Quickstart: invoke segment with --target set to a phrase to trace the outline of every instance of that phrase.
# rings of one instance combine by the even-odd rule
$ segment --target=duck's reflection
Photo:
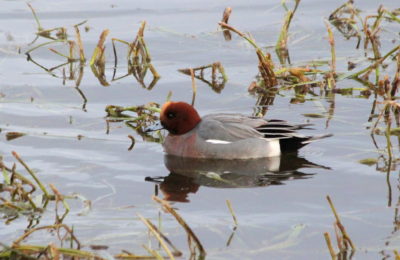
[[[165,177],[146,177],[146,181],[155,182],[159,184],[159,188],[163,194],[165,200],[181,202],[189,202],[188,197],[188,193],[196,193],[200,186],[205,186],[219,188],[234,188],[255,187],[273,185],[280,185],[289,180],[302,179],[310,178],[314,173],[304,173],[299,170],[303,168],[309,168],[330,169],[330,168],[312,163],[301,157],[299,157],[295,154],[289,154],[278,157],[264,158],[249,160],[196,159],[179,157],[167,155],[164,158],[165,166],[171,173]]]

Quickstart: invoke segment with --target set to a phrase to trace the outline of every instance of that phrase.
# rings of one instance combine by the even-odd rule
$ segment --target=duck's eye
[[[167,114],[167,118],[172,119],[176,117],[175,113],[170,112],[168,113]]]

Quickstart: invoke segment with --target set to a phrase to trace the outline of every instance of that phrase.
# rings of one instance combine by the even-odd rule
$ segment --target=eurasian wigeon
[[[233,159],[246,159],[279,156],[282,153],[296,151],[307,144],[316,140],[330,136],[330,134],[317,136],[304,136],[295,131],[310,125],[308,124],[292,125],[282,120],[266,120],[262,118],[251,117],[239,114],[228,114],[224,113],[207,115],[201,118],[193,106],[184,102],[166,102],[162,107],[160,115],[160,120],[162,125],[169,133],[164,142],[164,149],[167,154],[183,157],[198,158]]]

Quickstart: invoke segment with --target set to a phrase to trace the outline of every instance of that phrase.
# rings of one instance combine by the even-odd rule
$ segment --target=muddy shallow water
[[[74,82],[55,77],[27,60],[25,54],[18,54],[19,47],[24,53],[35,36],[36,26],[30,10],[23,1],[2,1],[0,15],[0,154],[8,166],[14,162],[10,151],[17,151],[45,183],[52,183],[64,194],[78,193],[92,201],[92,210],[85,212],[80,201],[70,201],[71,211],[63,222],[72,226],[83,245],[108,245],[108,250],[97,252],[106,257],[124,250],[144,255],[142,244],[148,244],[147,230],[135,213],[141,214],[156,223],[161,222],[163,231],[184,254],[184,260],[189,256],[185,233],[170,215],[161,212],[151,198],[160,177],[168,176],[159,187],[159,197],[184,201],[172,203],[198,236],[207,251],[207,259],[326,259],[330,257],[323,235],[327,231],[334,239],[333,216],[325,197],[330,195],[357,249],[354,259],[380,259],[388,255],[394,258],[393,249],[399,249],[398,223],[399,183],[397,165],[393,165],[388,179],[384,167],[386,140],[384,136],[376,136],[377,150],[371,137],[369,117],[374,97],[361,98],[355,93],[351,95],[308,96],[305,103],[290,104],[294,91],[282,91],[269,108],[266,117],[283,119],[297,123],[309,122],[315,125],[309,134],[334,133],[333,137],[305,146],[295,158],[282,157],[279,161],[230,164],[194,162],[188,165],[167,161],[168,168],[178,167],[184,175],[172,175],[165,165],[162,147],[159,143],[145,141],[124,123],[112,122],[107,129],[105,109],[107,105],[136,106],[151,102],[163,103],[171,90],[173,100],[192,101],[191,77],[178,73],[178,69],[199,66],[219,61],[223,64],[229,79],[221,93],[216,93],[205,83],[197,81],[196,107],[201,115],[214,112],[235,112],[252,115],[256,109],[256,99],[246,89],[257,73],[257,58],[252,47],[239,38],[227,43],[216,25],[228,3],[234,10],[229,22],[244,31],[250,32],[260,46],[273,46],[278,36],[284,12],[278,1],[268,4],[258,0],[250,3],[217,1],[194,1],[190,3],[154,1],[71,1],[60,3],[39,0],[31,3],[37,12],[43,27],[70,26],[86,20],[89,32],[81,31],[87,57],[91,55],[101,32],[107,28],[111,31],[106,44],[106,77],[111,83],[104,88],[86,65],[80,87],[87,103],[74,87]],[[304,1],[300,5],[291,25],[289,47],[291,61],[295,65],[303,65],[312,60],[330,60],[330,52],[324,20],[340,4],[334,1]],[[111,82],[114,62],[110,38],[117,38],[132,41],[142,20],[147,20],[145,37],[154,65],[161,77],[152,90],[143,89],[132,76],[117,81]],[[363,60],[363,49],[355,50],[355,39],[346,40],[335,30],[339,71],[345,71],[349,60]],[[8,224],[0,222],[0,242],[8,245],[22,234],[28,223],[23,216]],[[398,24],[388,24],[381,37],[382,54],[399,44]],[[32,53],[35,61],[51,68],[64,60],[44,47]],[[357,6],[366,13],[374,12],[381,3],[388,8],[398,8],[393,1],[364,1]],[[29,238],[26,243],[46,245],[55,238],[49,232]],[[54,210],[48,209],[41,218],[40,225],[54,224]],[[234,232],[232,218],[225,201],[230,200],[238,220],[238,227]],[[337,83],[340,88],[363,87],[357,81],[344,80]],[[358,162],[367,158],[380,158],[377,165],[368,166]],[[7,132],[23,132],[26,136],[6,141]],[[324,114],[334,106],[333,117],[311,117],[306,114]],[[393,156],[397,159],[399,141],[393,136]],[[126,74],[126,67],[120,60],[117,75]],[[135,136],[135,147],[128,151],[131,142],[127,135]],[[222,181],[209,173],[221,173]],[[62,75],[62,70],[55,70],[56,75]],[[123,49],[120,44],[118,51],[123,55]]]

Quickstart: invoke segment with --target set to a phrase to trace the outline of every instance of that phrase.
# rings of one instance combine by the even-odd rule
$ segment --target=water
[[[115,254],[124,249],[139,254],[147,254],[140,245],[149,243],[146,228],[138,219],[137,212],[157,223],[161,221],[164,232],[184,254],[184,259],[189,257],[185,234],[173,217],[161,211],[151,199],[156,186],[153,178],[169,176],[160,186],[159,197],[184,201],[172,204],[193,229],[205,247],[208,259],[325,259],[330,256],[322,233],[329,232],[334,239],[333,216],[325,197],[330,195],[349,234],[357,248],[355,259],[380,259],[399,248],[397,215],[399,195],[396,163],[387,180],[386,171],[379,169],[387,155],[385,151],[386,139],[377,135],[378,150],[371,139],[368,119],[373,102],[373,96],[359,99],[357,90],[352,95],[316,96],[307,95],[306,103],[290,104],[294,91],[282,91],[269,108],[266,117],[283,119],[296,123],[309,122],[315,124],[311,134],[334,133],[333,137],[316,142],[302,149],[297,158],[264,165],[250,164],[257,170],[246,172],[250,166],[207,165],[201,172],[186,169],[183,176],[171,175],[165,164],[161,144],[146,141],[123,123],[110,123],[108,134],[104,110],[107,105],[134,106],[152,102],[163,103],[171,90],[173,100],[192,101],[191,77],[178,73],[178,69],[199,66],[219,61],[223,64],[229,79],[221,93],[217,93],[201,81],[197,81],[196,107],[201,115],[217,112],[236,112],[251,115],[255,110],[256,98],[246,91],[257,72],[257,58],[251,46],[235,36],[233,41],[225,42],[216,25],[228,3],[234,10],[229,22],[240,30],[250,32],[260,46],[273,46],[278,36],[284,12],[278,1],[272,4],[254,0],[250,3],[217,1],[166,2],[158,1],[124,1],[116,3],[104,1],[70,1],[64,3],[44,1],[32,2],[44,29],[67,25],[72,40],[74,24],[87,20],[88,32],[81,29],[86,54],[89,58],[102,30],[108,28],[111,32],[106,42],[107,80],[112,84],[104,88],[87,65],[80,87],[87,103],[74,87],[74,82],[53,77],[18,53],[28,50],[36,29],[35,21],[24,1],[3,1],[0,16],[0,152],[8,166],[15,162],[10,153],[15,150],[45,183],[52,183],[64,194],[78,193],[92,201],[92,209],[86,213],[80,201],[71,201],[71,211],[63,223],[74,226],[75,234],[84,245],[107,245],[108,249],[101,254]],[[300,5],[290,29],[289,51],[292,63],[297,66],[313,60],[330,60],[330,52],[324,20],[340,4],[335,1],[304,1]],[[142,88],[132,76],[111,83],[113,68],[111,37],[132,41],[142,20],[147,20],[145,39],[157,70],[162,77],[151,91]],[[339,71],[346,71],[348,61],[363,60],[363,49],[355,50],[356,40],[346,40],[335,31]],[[0,222],[0,242],[9,244],[22,234],[27,225],[26,218],[22,217],[8,224]],[[398,23],[386,24],[381,39],[383,55],[399,43]],[[44,47],[32,53],[34,60],[51,68],[64,60]],[[382,2],[389,9],[397,7],[393,1],[364,1],[357,6],[366,13],[373,13]],[[45,232],[29,238],[25,243],[46,245],[56,238]],[[305,160],[317,166],[289,169],[300,172],[290,177],[283,176],[282,169]],[[40,225],[54,224],[54,213],[51,207],[41,218]],[[312,118],[303,115],[311,113],[325,114],[334,103],[333,118]],[[232,218],[225,201],[230,200],[238,220],[238,227],[234,232]],[[340,88],[363,87],[355,81],[345,80],[338,82]],[[377,166],[366,166],[357,161],[368,158],[380,158]],[[7,142],[7,132],[23,132],[25,136]],[[125,75],[127,68],[120,58],[117,76]],[[398,141],[392,137],[395,158],[397,158]],[[135,147],[128,151],[131,142],[127,135],[135,136]],[[121,43],[117,49],[122,58],[125,50]],[[212,174],[223,169],[222,180]],[[394,76],[393,69],[383,73]],[[62,70],[55,70],[56,75],[62,76]],[[281,172],[279,179],[275,172]]]

